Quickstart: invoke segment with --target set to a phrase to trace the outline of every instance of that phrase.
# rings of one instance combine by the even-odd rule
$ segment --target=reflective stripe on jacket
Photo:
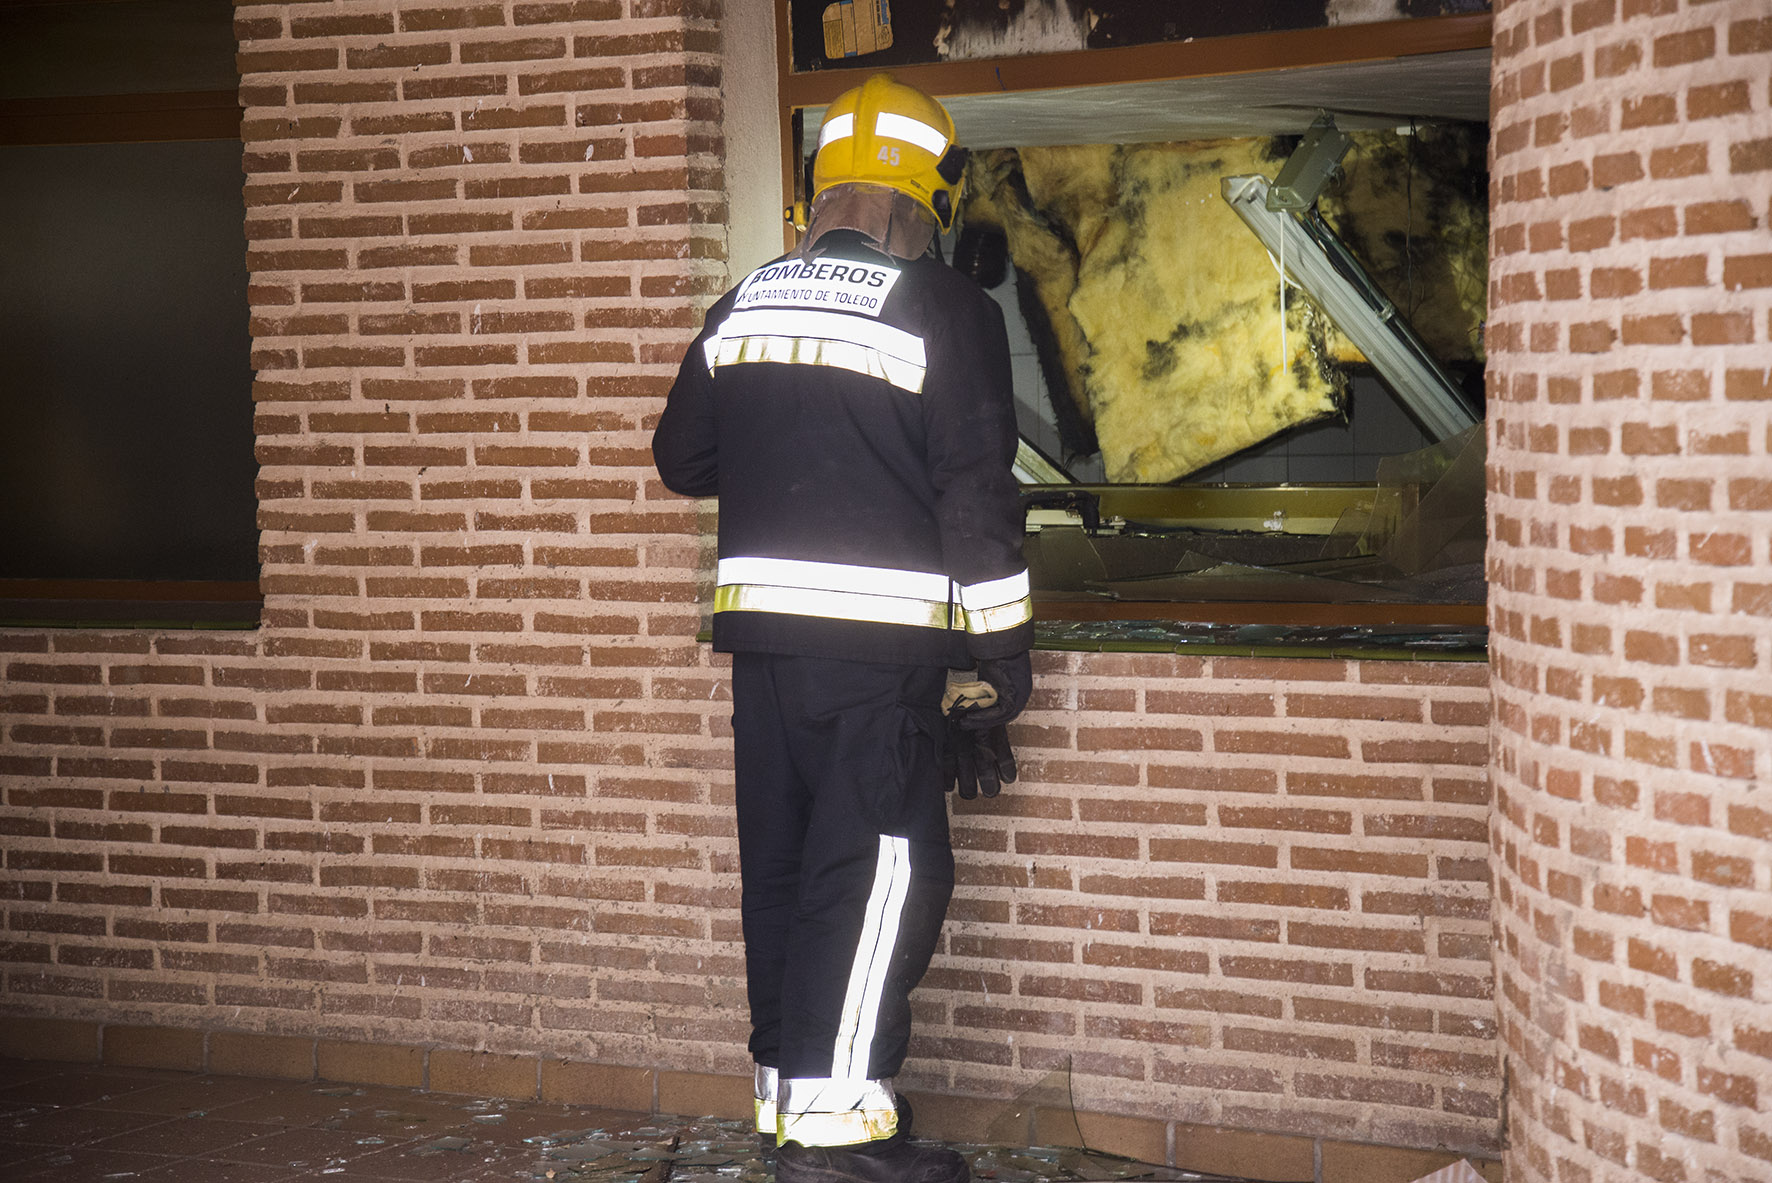
[[[1016,441],[1006,339],[998,306],[970,280],[932,257],[906,262],[875,253],[850,236],[832,235],[820,244],[838,243],[815,259],[785,258],[759,269],[716,303],[682,363],[652,444],[665,486],[682,494],[720,497],[719,561],[713,629],[717,648],[900,663],[960,665],[1025,650],[1033,638],[1021,513],[1011,468]]]
[[[719,559],[715,611],[759,611],[801,616],[956,630],[980,634],[1010,630],[1033,619],[1027,571],[981,584],[960,586],[941,574],[782,559],[736,557]]]

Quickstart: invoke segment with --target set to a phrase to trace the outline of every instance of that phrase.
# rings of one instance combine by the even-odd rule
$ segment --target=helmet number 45
[[[880,147],[877,155],[877,159],[886,163],[891,167],[898,167],[901,161],[899,148],[891,145],[885,145]]]

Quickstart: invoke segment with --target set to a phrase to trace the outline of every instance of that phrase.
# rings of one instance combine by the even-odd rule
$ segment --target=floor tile
[[[643,1116],[621,1111],[563,1106],[549,1106],[532,1110],[488,1111],[486,1115],[500,1114],[504,1120],[497,1122],[478,1122],[471,1119],[459,1132],[493,1143],[515,1146],[525,1144],[526,1139],[595,1129],[602,1130],[612,1137],[646,1122]]]
[[[356,1132],[310,1127],[289,1129],[207,1154],[210,1160],[265,1165],[287,1164],[293,1168],[313,1168],[338,1166],[384,1149],[378,1145],[365,1145]]]
[[[43,1108],[8,1120],[0,1128],[0,1133],[12,1141],[66,1147],[87,1144],[167,1121],[160,1115],[135,1114],[79,1107]]]
[[[33,1160],[46,1158],[53,1153],[60,1153],[64,1148],[47,1146],[42,1144],[22,1143],[7,1140],[0,1142],[0,1177],[11,1177],[23,1169],[23,1165]]]
[[[0,1060],[0,1089],[10,1088],[15,1085],[58,1075],[68,1070],[70,1066],[39,1061],[15,1060]]]
[[[437,1136],[444,1132],[469,1125],[476,1111],[465,1108],[462,1098],[445,1099],[408,1092],[394,1093],[375,1093],[345,1099],[340,1103],[336,1117],[323,1122],[329,1128],[374,1133],[393,1138]]]
[[[24,1164],[16,1174],[9,1176],[14,1183],[96,1183],[114,1176],[129,1177],[129,1173],[139,1173],[171,1164],[177,1161],[165,1156],[77,1147],[68,1151]]]
[[[187,1117],[159,1121],[147,1126],[105,1138],[94,1143],[96,1148],[181,1156],[207,1157],[226,1148],[281,1132],[278,1127],[262,1123],[241,1122],[208,1117]]]
[[[131,1072],[91,1071],[76,1071],[25,1081],[0,1089],[0,1104],[20,1100],[42,1105],[74,1106],[103,1101],[164,1083],[166,1077],[159,1074],[139,1074]]]
[[[42,1105],[34,1105],[22,1099],[16,1099],[0,1103],[0,1131],[4,1130],[12,1120],[21,1118],[50,1107]]]
[[[340,1098],[317,1092],[311,1083],[281,1089],[232,1104],[219,1106],[207,1112],[209,1116],[229,1120],[261,1122],[287,1127],[304,1127],[318,1124],[330,1118],[338,1118],[346,1113],[345,1103]]]
[[[287,1089],[304,1087],[287,1082],[208,1076],[187,1076],[92,1103],[94,1107],[179,1116],[211,1112],[217,1109],[267,1097]]]
[[[394,1183],[410,1181],[456,1181],[467,1175],[482,1175],[489,1169],[502,1169],[509,1175],[514,1174],[519,1156],[526,1162],[534,1158],[533,1154],[520,1154],[511,1148],[482,1142],[469,1141],[467,1145],[455,1149],[453,1143],[462,1139],[445,1138],[441,1139],[422,1139],[382,1151],[347,1164],[348,1172]]]
[[[520,1162],[509,1163],[466,1174],[448,1183],[525,1183],[546,1179],[545,1168],[530,1160],[524,1160]],[[571,1176],[563,1176],[559,1183],[570,1183]],[[720,1183],[731,1183],[725,1179]]]
[[[127,1183],[283,1183],[294,1178],[335,1179],[336,1175],[312,1174],[306,1169],[283,1164],[230,1163],[201,1159],[187,1159],[173,1164],[144,1172],[130,1179]]]

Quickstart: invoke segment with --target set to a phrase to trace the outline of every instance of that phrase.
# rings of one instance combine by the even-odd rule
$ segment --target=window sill
[[[0,579],[0,627],[21,628],[153,629],[254,629],[259,626],[263,602],[257,581],[169,581]]]

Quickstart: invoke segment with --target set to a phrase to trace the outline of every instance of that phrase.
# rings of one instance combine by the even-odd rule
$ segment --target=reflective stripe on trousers
[[[778,1136],[779,1075],[776,1068],[758,1064],[754,1072],[755,1122],[758,1133],[774,1137]]]
[[[911,850],[907,838],[881,835],[873,882],[849,975],[828,1078],[791,1078],[781,1082],[778,1115],[780,1139],[810,1146],[849,1144],[889,1137],[896,1129],[896,1108],[890,1082],[866,1078],[882,996],[895,953],[911,875]]]
[[[890,1081],[823,1078],[782,1079],[778,1131],[780,1142],[794,1141],[807,1146],[841,1146],[891,1137],[897,1130],[897,1108]]]

